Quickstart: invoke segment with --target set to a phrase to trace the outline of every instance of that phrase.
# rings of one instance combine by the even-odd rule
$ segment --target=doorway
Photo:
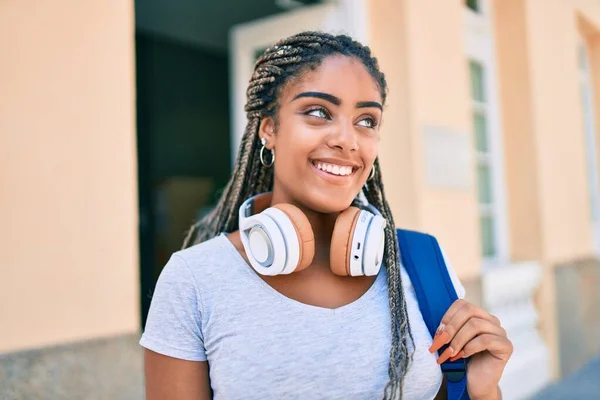
[[[203,2],[136,0],[136,65],[138,166],[141,309],[141,323],[144,328],[154,286],[159,275],[172,253],[180,249],[187,229],[196,220],[214,206],[230,175],[239,141],[244,130],[245,120],[243,109],[246,86],[250,77],[256,50],[266,47],[277,39],[302,30],[332,30],[351,34],[364,42],[366,0],[338,0],[334,2],[313,0],[222,0],[218,2]]]
[[[217,190],[225,184],[230,168],[228,56],[224,54],[144,32],[136,32],[137,125],[140,226],[140,243],[142,320],[144,324],[156,280],[171,254],[180,248],[186,230],[194,220],[213,204]]]

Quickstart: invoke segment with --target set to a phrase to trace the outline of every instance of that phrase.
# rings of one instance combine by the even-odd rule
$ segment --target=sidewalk
[[[117,336],[7,354],[0,354],[0,400],[144,400],[143,359],[143,349],[138,345],[139,334],[126,334]]]
[[[555,384],[549,386],[533,396],[530,400],[567,400],[590,399],[600,399],[600,355],[593,359],[581,369],[570,376]]]

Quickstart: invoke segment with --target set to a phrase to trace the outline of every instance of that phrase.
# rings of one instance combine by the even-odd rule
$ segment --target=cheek
[[[370,138],[363,141],[360,146],[361,152],[362,157],[365,163],[372,164],[378,156],[379,144],[379,139]]]
[[[280,159],[280,166],[288,171],[292,169],[296,170],[299,162],[306,158],[305,154],[306,154],[302,147],[292,142],[289,143],[285,143],[278,147],[277,157],[281,158]]]
[[[288,163],[295,164],[299,162],[306,162],[309,153],[319,146],[321,142],[321,135],[316,131],[309,127],[296,124],[295,126],[291,126],[286,129],[281,129],[278,133],[277,147],[276,150],[281,157]]]

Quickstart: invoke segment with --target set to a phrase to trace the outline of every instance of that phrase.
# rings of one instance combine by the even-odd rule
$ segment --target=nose
[[[336,148],[344,152],[349,152],[357,151],[359,147],[358,144],[358,137],[357,133],[354,128],[353,124],[349,122],[339,122],[335,127],[332,132],[328,135],[327,142],[328,146],[332,148]]]

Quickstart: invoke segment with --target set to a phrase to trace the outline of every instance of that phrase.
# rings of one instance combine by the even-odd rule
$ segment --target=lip
[[[345,184],[352,180],[355,176],[358,170],[359,169],[353,168],[352,174],[343,176],[341,175],[335,175],[325,171],[320,170],[315,164],[313,160],[309,160],[310,167],[314,170],[316,174],[325,180],[330,183],[341,185]],[[317,161],[324,162],[321,158]],[[347,166],[352,166],[350,165],[344,165]],[[337,165],[342,165],[341,163]]]

